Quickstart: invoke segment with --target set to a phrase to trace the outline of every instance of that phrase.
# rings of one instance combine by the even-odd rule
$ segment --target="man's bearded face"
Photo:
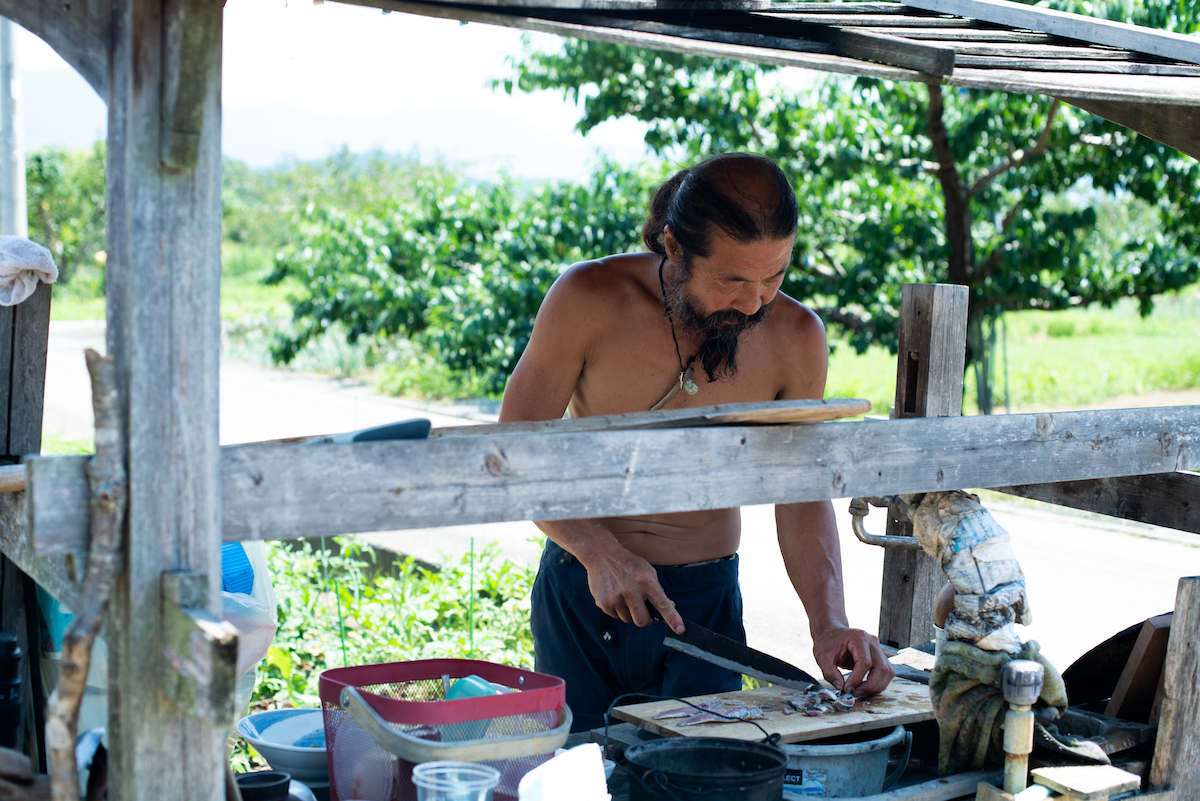
[[[702,335],[703,341],[695,359],[702,365],[710,382],[715,381],[723,374],[733,377],[737,372],[737,352],[741,335],[748,332],[761,323],[770,315],[775,303],[774,299],[762,306],[752,315],[747,315],[735,309],[724,309],[706,315],[700,309],[700,305],[689,289],[691,278],[685,266],[681,272],[684,278],[667,289],[667,304],[671,315],[681,332]]]

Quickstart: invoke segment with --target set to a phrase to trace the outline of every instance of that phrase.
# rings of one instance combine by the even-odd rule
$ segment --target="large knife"
[[[782,660],[762,652],[684,619],[685,633],[677,634],[668,628],[668,633],[664,639],[664,645],[709,663],[774,684],[803,691],[821,685],[816,679],[804,671]],[[653,617],[658,620],[662,619],[657,610],[650,606]]]

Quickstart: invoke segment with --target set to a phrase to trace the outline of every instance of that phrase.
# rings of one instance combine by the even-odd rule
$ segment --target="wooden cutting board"
[[[755,721],[769,734],[780,734],[782,743],[797,743],[929,720],[934,718],[928,686],[903,679],[894,679],[884,693],[858,701],[852,710],[827,713],[816,718],[803,713],[783,714],[785,695],[795,691],[786,688],[774,687],[716,694],[717,697],[740,703],[750,703],[763,707],[768,719]],[[751,723],[708,723],[690,726],[680,726],[684,718],[653,720],[655,714],[682,706],[678,701],[657,701],[613,708],[613,716],[661,736],[718,737],[747,740],[759,740],[765,735]],[[694,702],[715,696],[696,696],[687,700]]]
[[[488,436],[518,434],[553,434],[619,430],[696,427],[730,425],[777,425],[818,422],[870,413],[871,402],[863,399],[822,399],[723,404],[701,407],[640,412],[616,415],[603,415],[547,421],[506,423],[438,428],[430,432],[430,438],[469,436]]]

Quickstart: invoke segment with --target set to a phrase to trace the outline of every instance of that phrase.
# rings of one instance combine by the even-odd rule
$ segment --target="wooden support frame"
[[[966,286],[938,284],[904,284],[902,292],[894,418],[958,417],[961,413],[969,291]],[[895,648],[906,648],[934,638],[933,601],[946,579],[939,563],[921,550],[890,548],[885,550],[878,635],[881,643]],[[911,524],[888,519],[887,534],[911,537],[913,533]]]
[[[776,426],[586,432],[577,434],[504,434],[501,427],[477,436],[352,444],[232,446],[222,450],[222,538],[232,540],[307,537],[469,523],[627,515],[988,486],[1002,476],[1038,483],[1068,475],[1079,479],[1161,472],[1200,462],[1200,407],[979,417],[934,418]],[[42,553],[76,552],[86,540],[86,486],[82,472],[84,457],[49,457],[27,463],[31,539]],[[694,456],[686,461],[674,457],[684,451]],[[746,481],[730,481],[730,475],[750,476]]]
[[[1161,474],[1013,486],[993,487],[997,491],[1054,504],[1129,520],[1200,534],[1200,474],[1173,472]]]
[[[129,505],[124,573],[114,586],[108,627],[109,679],[110,796],[125,801],[179,798],[218,801],[225,798],[225,731],[188,715],[168,698],[175,671],[164,655],[165,607],[161,591],[163,573],[185,571],[205,576],[202,609],[219,614],[219,502],[217,419],[217,381],[219,349],[221,0],[124,0],[116,4],[110,60],[107,191],[107,352],[116,360],[122,421],[127,436]]]
[[[1173,789],[1179,799],[1200,797],[1200,727],[1196,726],[1195,712],[1200,709],[1200,654],[1196,647],[1200,632],[1200,577],[1180,579],[1164,671],[1164,691],[1158,732],[1149,779],[1150,790]]]
[[[1110,101],[1072,97],[1060,97],[1063,101],[1115,123],[1121,125],[1162,144],[1174,148],[1200,160],[1200,105],[1185,106],[1146,102],[1138,103]]]

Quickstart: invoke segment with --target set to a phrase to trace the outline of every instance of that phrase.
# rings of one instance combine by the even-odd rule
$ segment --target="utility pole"
[[[13,23],[5,18],[0,18],[0,234],[13,235],[24,237],[28,236],[24,154],[22,141],[16,56]]]

